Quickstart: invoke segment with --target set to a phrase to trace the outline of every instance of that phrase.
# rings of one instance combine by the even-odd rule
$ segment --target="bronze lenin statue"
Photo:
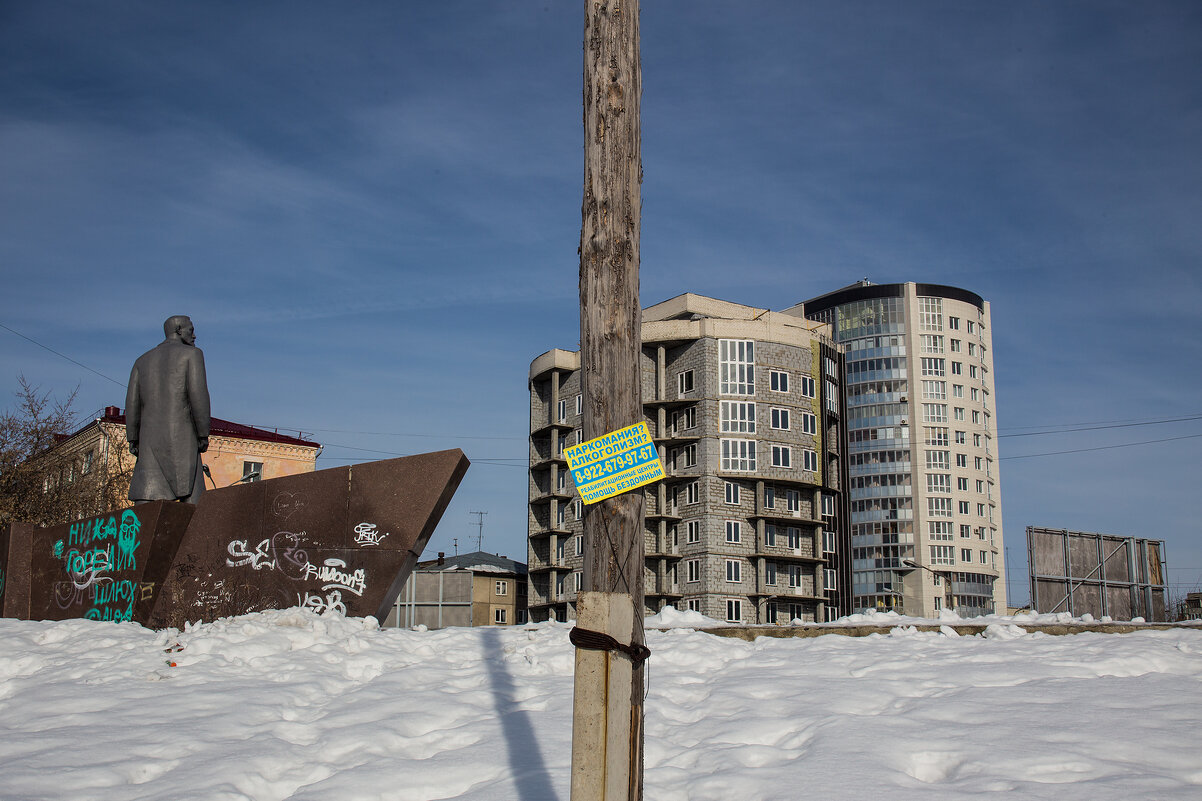
[[[158,500],[175,500],[196,503],[205,489],[200,454],[207,450],[210,425],[210,405],[203,353],[195,344],[194,326],[188,316],[172,316],[164,324],[166,340],[137,359],[131,371],[126,400],[126,435],[131,451],[137,458],[127,497],[136,503]]]

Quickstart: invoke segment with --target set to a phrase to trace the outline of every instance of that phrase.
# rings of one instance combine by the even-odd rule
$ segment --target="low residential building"
[[[71,517],[80,517],[130,505],[127,495],[135,459],[130,453],[125,437],[125,417],[120,407],[110,406],[74,433],[59,436],[51,453],[56,466],[53,474],[46,477],[47,483],[62,482],[78,485],[80,508],[72,511]],[[206,488],[220,488],[244,481],[254,481],[314,471],[322,445],[310,440],[211,417],[209,447],[202,457],[202,462],[209,470]]]
[[[669,604],[733,622],[749,623],[828,620],[850,612],[851,557],[848,521],[843,353],[830,337],[831,327],[802,317],[686,293],[643,310],[641,364],[644,417],[660,454],[666,478],[642,489],[646,500],[644,578],[646,611],[653,614]],[[580,353],[556,349],[535,358],[530,369],[530,443],[528,540],[530,617],[533,621],[573,619],[583,570],[582,506],[571,481],[563,449],[582,441]]]
[[[407,580],[390,615],[384,623],[385,627],[409,627],[423,625],[430,629],[458,626],[516,625],[527,622],[527,566],[507,557],[478,551],[448,558],[441,552],[436,560],[420,562]]]

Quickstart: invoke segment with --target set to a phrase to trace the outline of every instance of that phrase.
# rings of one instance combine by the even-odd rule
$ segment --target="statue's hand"
[[[203,453],[207,451],[209,445],[209,441],[208,437],[201,437],[198,441],[198,452]]]
[[[129,449],[132,455],[136,457],[138,454],[138,446],[136,441],[129,441]]]

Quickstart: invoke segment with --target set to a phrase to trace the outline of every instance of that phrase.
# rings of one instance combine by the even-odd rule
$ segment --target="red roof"
[[[295,437],[214,417],[210,417],[210,436],[217,436],[318,448],[320,444],[311,440]],[[104,422],[125,425],[125,416],[119,407],[107,407],[99,419]]]

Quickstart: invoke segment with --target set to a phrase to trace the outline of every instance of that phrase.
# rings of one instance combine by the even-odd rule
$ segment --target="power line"
[[[127,387],[126,383],[118,381],[78,361],[11,328],[4,324],[0,323],[0,327],[26,340],[31,343],[48,351],[115,384],[123,389]]]
[[[1177,437],[1113,445],[1057,451],[1051,452],[1000,457],[1001,460],[1020,459],[1086,452],[1104,450],[1167,442],[1202,437],[1202,433]]]
[[[1060,424],[1046,424],[1048,423],[1024,426],[999,426],[999,431],[1022,430],[1040,428],[1062,428],[1070,426],[1086,426],[1131,423],[1136,423],[1154,419],[1156,418],[1124,418],[1122,419],[1117,419],[1098,421],[1076,421]],[[1193,413],[1187,413],[1202,415],[1202,411]]]
[[[1102,424],[1059,430],[1037,431],[1022,433],[1003,434],[999,433],[998,437],[1022,437],[1051,434],[1058,434],[1109,429],[1144,426],[1198,420],[1202,419],[1202,415],[1194,415],[1185,417],[1122,423]]]

